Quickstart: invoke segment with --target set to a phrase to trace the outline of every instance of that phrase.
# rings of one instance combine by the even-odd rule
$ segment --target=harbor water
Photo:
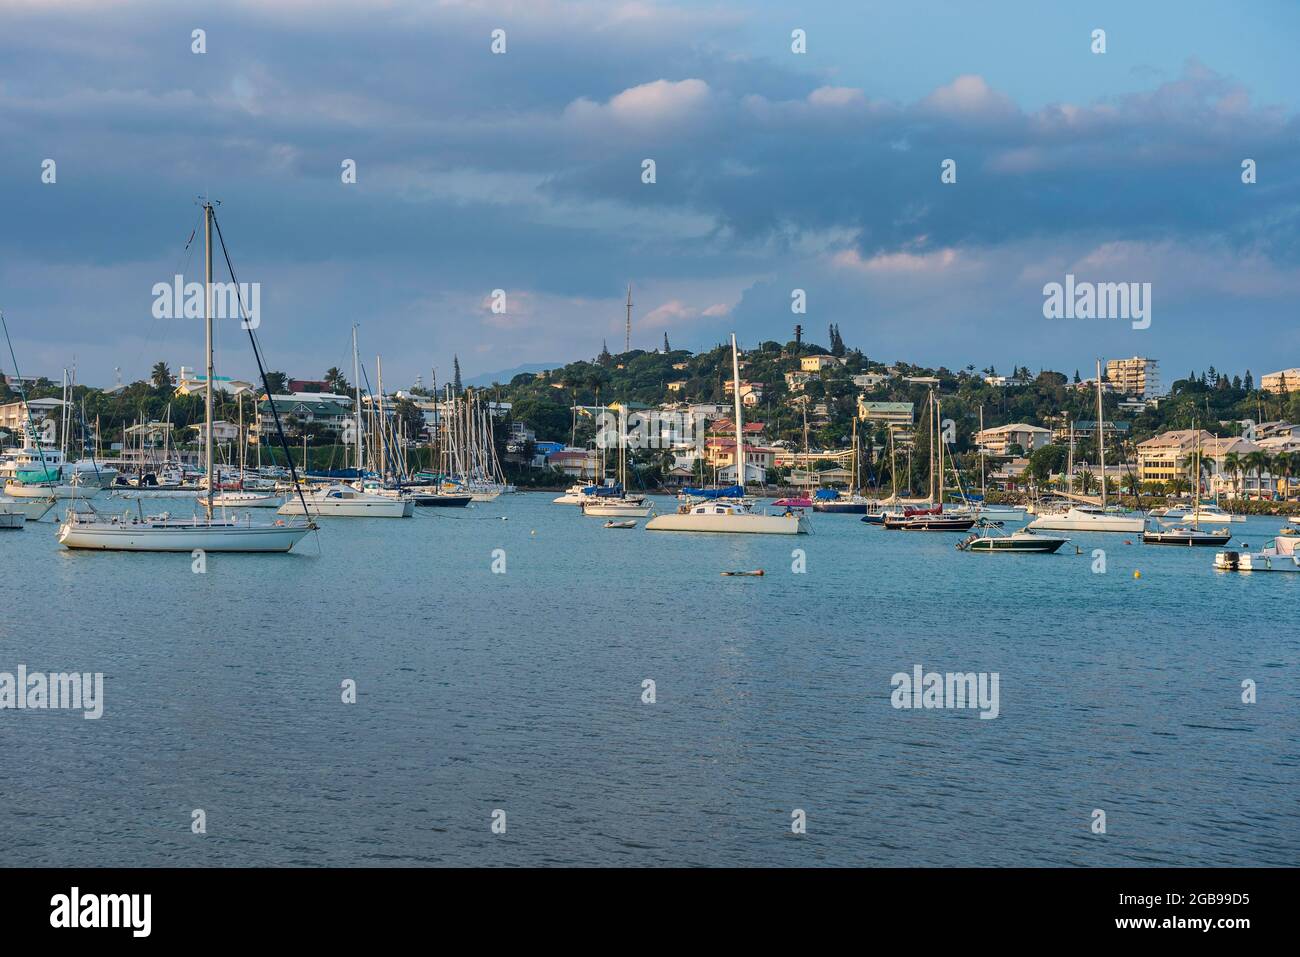
[[[927,866],[1294,865],[1300,861],[1300,641],[1295,624],[1300,576],[1214,572],[1213,549],[1142,546],[1140,536],[1078,534],[1055,556],[959,553],[956,534],[891,532],[846,515],[813,515],[811,536],[674,534],[612,528],[535,492],[459,509],[420,509],[411,520],[328,519],[289,556],[209,555],[201,572],[190,555],[89,553],[60,549],[49,521],[2,534],[0,555],[10,606],[0,626],[0,671],[103,672],[103,717],[88,721],[76,710],[0,710],[0,748],[6,760],[0,827],[11,865],[762,865]],[[895,708],[892,676],[923,671],[998,674],[997,718],[973,708]],[[1257,518],[1232,529],[1258,549],[1283,521]],[[764,576],[726,577],[721,572],[760,569]],[[802,810],[807,833],[791,828]]]

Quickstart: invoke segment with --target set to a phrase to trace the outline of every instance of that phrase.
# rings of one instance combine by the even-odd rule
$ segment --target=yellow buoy
[[[1140,579],[1141,577],[1141,573],[1139,570],[1135,570],[1133,574],[1134,579]]]

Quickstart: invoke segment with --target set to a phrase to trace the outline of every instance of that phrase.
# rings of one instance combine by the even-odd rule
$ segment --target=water
[[[1228,575],[1212,571],[1213,550],[1123,545],[1125,535],[1074,535],[1084,555],[1027,556],[959,554],[955,535],[888,532],[849,515],[815,515],[813,536],[704,536],[607,529],[538,493],[459,510],[420,510],[412,520],[334,519],[290,556],[209,556],[206,574],[193,574],[189,555],[68,553],[47,523],[0,535],[0,565],[11,601],[0,632],[0,670],[103,671],[105,716],[88,722],[78,712],[0,711],[5,770],[0,830],[11,864],[72,865],[1294,865],[1300,859],[1296,575]],[[981,721],[973,710],[897,710],[890,706],[891,676],[920,664],[927,670],[999,672],[1000,717]],[[1256,548],[1282,524],[1271,518],[1233,527]],[[1241,703],[1241,681],[1258,682],[1258,704]],[[359,702],[342,704],[341,681],[356,680]],[[791,834],[793,809],[807,811],[807,834]],[[206,811],[207,835],[191,834],[192,810]],[[1090,833],[1093,809],[1107,812],[1107,834]],[[793,548],[806,550],[807,574],[791,573]],[[1093,547],[1106,549],[1107,574],[1093,574]],[[722,578],[720,571],[758,568],[764,578]],[[656,681],[657,704],[641,703],[645,678]],[[492,812],[506,810],[506,834],[491,833]],[[495,548],[505,550],[506,574],[491,573]]]

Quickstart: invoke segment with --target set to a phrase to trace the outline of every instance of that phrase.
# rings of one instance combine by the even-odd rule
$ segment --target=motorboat
[[[415,503],[408,497],[394,497],[362,491],[345,484],[334,484],[322,488],[303,491],[300,496],[291,496],[278,510],[279,515],[301,515],[305,514],[334,517],[405,518],[414,515]]]
[[[581,507],[584,515],[603,517],[644,517],[650,514],[653,508],[653,504],[646,504],[641,500],[622,498],[606,497],[604,498],[590,499],[582,503]]]
[[[42,518],[54,507],[56,500],[53,496],[16,498],[7,496],[0,496],[0,512],[21,515],[26,521],[38,521]]]
[[[1056,536],[1039,534],[1028,531],[1000,532],[996,523],[981,522],[979,531],[973,533],[955,544],[959,550],[972,552],[1029,553],[1053,554],[1070,539]]]
[[[1146,526],[1145,516],[1113,512],[1095,505],[1074,505],[1063,513],[1040,514],[1026,526],[1026,530],[1035,531],[1040,530],[1125,533],[1141,534]]]
[[[1226,528],[1214,530],[1202,529],[1193,524],[1161,529],[1145,529],[1142,536],[1143,544],[1189,546],[1224,546],[1232,539],[1232,532]]]
[[[1300,538],[1277,538],[1270,541],[1258,552],[1249,552],[1227,551],[1216,553],[1214,567],[1218,570],[1248,572],[1300,572],[1300,554],[1296,554],[1300,546]]]

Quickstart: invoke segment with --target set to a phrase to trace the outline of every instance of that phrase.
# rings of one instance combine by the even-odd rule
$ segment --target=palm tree
[[[1223,471],[1231,476],[1234,490],[1235,498],[1241,498],[1241,476],[1244,471],[1243,458],[1238,452],[1228,452],[1223,459]]]
[[[162,390],[170,388],[172,384],[172,375],[166,362],[160,361],[155,363],[151,371],[151,380],[156,389]]]
[[[331,367],[325,372],[324,380],[329,390],[334,393],[341,394],[345,394],[350,391],[350,386],[341,370],[336,367]]]
[[[1256,477],[1256,491],[1257,497],[1262,497],[1262,487],[1263,475],[1271,467],[1271,456],[1266,452],[1258,450],[1249,453],[1244,457],[1243,464],[1247,474],[1254,473]]]

